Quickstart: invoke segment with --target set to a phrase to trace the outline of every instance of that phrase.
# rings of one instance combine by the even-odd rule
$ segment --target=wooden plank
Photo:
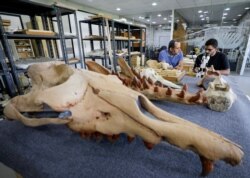
[[[55,36],[56,34],[56,33],[52,31],[38,30],[29,29],[27,30],[21,30],[13,32],[16,34],[20,34],[35,35],[50,36]]]

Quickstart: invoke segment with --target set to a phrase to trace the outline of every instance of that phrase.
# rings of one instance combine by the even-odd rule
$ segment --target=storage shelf
[[[57,35],[53,36],[43,35],[35,35],[19,34],[14,34],[6,33],[7,37],[10,39],[59,39],[61,38]]]
[[[20,53],[34,53],[31,51],[20,51],[22,52],[17,52]]]
[[[139,55],[140,57],[141,53],[139,52],[131,52],[129,55],[128,53],[118,54],[116,53],[115,57],[127,56],[126,57],[128,56]],[[89,55],[87,55],[83,57],[88,58],[103,59],[104,57],[105,56],[91,55],[87,56]],[[108,54],[107,55],[108,57]]]
[[[62,58],[66,64],[72,64],[68,59],[69,52],[64,49],[67,49],[66,45],[66,41],[71,40],[73,57],[76,57],[76,51],[80,51],[80,39],[79,37],[76,10],[58,6],[54,4],[52,5],[45,5],[38,3],[25,0],[20,0],[18,1],[2,1],[0,8],[0,14],[2,15],[13,16],[18,18],[21,24],[21,28],[19,32],[13,33],[7,32],[5,28],[2,28],[3,21],[0,17],[0,33],[5,53],[9,60],[9,65],[11,68],[11,73],[14,83],[10,79],[7,83],[7,87],[11,89],[10,96],[14,96],[17,94],[14,85],[18,91],[18,94],[23,94],[23,90],[18,76],[20,71],[15,63],[15,56],[22,60],[26,58],[26,57],[31,58],[35,57],[31,51],[26,51],[26,49],[33,48],[33,43],[35,44],[37,56],[40,56],[54,58],[58,58],[62,56]],[[70,34],[64,34],[62,16],[68,15],[69,28],[71,25],[70,15],[74,15],[74,23],[76,28],[73,32],[71,28],[70,29]],[[13,53],[12,46],[13,48],[12,42],[8,39],[19,40],[36,40],[29,45],[15,43],[15,48],[19,49]],[[25,27],[23,22],[22,15],[28,15],[30,19],[31,26],[33,29],[29,31]],[[83,69],[82,53],[79,53],[79,57],[80,61],[73,62],[73,64],[80,63]],[[6,69],[7,63],[6,59],[4,59],[4,63],[0,64],[2,68]],[[77,42],[78,50],[75,50],[75,41]],[[41,21],[36,18],[41,17]],[[53,33],[44,33],[50,31]],[[59,49],[62,49],[60,54]],[[38,32],[40,29],[41,33]],[[55,24],[52,22],[56,22]],[[60,43],[56,42],[60,41]]]
[[[5,12],[6,14],[11,13],[27,15],[31,16],[35,15],[42,14],[46,15],[50,17],[54,17],[57,15],[54,6],[42,4],[38,2],[32,2],[24,0],[12,1],[14,0],[7,0],[9,1],[5,1],[1,2],[0,10],[1,12]],[[61,12],[61,15],[66,15],[70,14],[74,12],[74,10],[63,7],[59,7]]]
[[[146,31],[146,27],[141,26],[127,23],[121,22],[103,17],[95,17],[88,19],[79,21],[80,27],[80,33],[82,30],[82,24],[87,24],[89,31],[89,36],[85,36],[81,33],[81,38],[82,46],[84,46],[84,42],[88,41],[90,43],[91,51],[95,50],[94,44],[95,45],[94,41],[100,42],[100,48],[105,51],[103,56],[89,56],[85,55],[84,48],[83,50],[84,62],[86,58],[98,59],[107,59],[109,58],[107,46],[110,45],[113,50],[112,54],[113,56],[111,60],[113,60],[113,68],[116,72],[117,62],[117,58],[120,56],[127,58],[130,66],[131,59],[132,55],[129,53],[134,51],[134,47],[139,46],[140,50],[140,54],[135,54],[138,55],[143,56],[143,47],[145,44]],[[115,54],[117,50],[120,50],[124,48],[128,48],[128,54],[120,54],[122,55]],[[99,35],[93,33],[92,25],[97,25],[99,28]],[[110,35],[111,44],[105,44],[108,40],[107,35]],[[105,28],[109,29],[110,32],[105,32]],[[108,67],[106,60],[105,61],[105,67]],[[108,20],[108,24],[106,23]]]
[[[59,35],[52,36],[51,34],[51,36],[47,35],[35,35],[19,34],[14,34],[6,33],[6,34],[9,39],[60,39]],[[64,38],[67,39],[77,39],[77,36],[71,35],[64,35]]]
[[[16,45],[16,47],[29,47],[31,45]]]
[[[64,38],[67,39],[77,39],[79,37],[72,35],[64,35]]]
[[[30,39],[14,39],[15,47],[17,54],[20,59],[24,59],[32,57],[35,57],[34,50],[33,52],[33,47],[31,43]]]
[[[108,18],[109,26],[110,28],[112,25],[112,21],[114,22],[114,26],[115,28],[119,27],[120,28],[124,28],[124,29],[128,27],[129,25],[132,31],[133,30],[142,28],[146,28],[138,25],[130,24],[126,23],[113,20],[109,19]],[[98,18],[89,19],[78,21],[81,23],[90,23],[96,25],[102,25],[103,19],[105,24],[106,23],[105,20],[105,18],[104,17],[100,17]]]
[[[141,39],[123,39],[115,38],[115,41],[141,41]],[[101,38],[84,38],[81,40],[85,40],[98,41],[102,41],[105,39]],[[107,41],[108,41],[108,39],[104,40]],[[112,38],[111,41],[113,41]]]

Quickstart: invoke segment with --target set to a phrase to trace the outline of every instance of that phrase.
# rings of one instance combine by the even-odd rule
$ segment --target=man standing
[[[230,67],[229,62],[226,56],[226,55],[221,52],[218,51],[218,41],[215,39],[209,39],[205,44],[205,54],[202,54],[197,57],[195,63],[194,67],[194,71],[198,72],[195,70],[200,67],[203,61],[202,62],[203,55],[210,56],[210,58],[205,66],[210,67],[213,65],[214,69],[223,75],[229,75],[230,73]]]
[[[183,54],[180,48],[180,42],[177,42],[173,40],[169,41],[168,50],[162,50],[159,54],[158,60],[161,62],[165,62],[172,66],[172,67],[176,69],[181,70],[183,69]]]

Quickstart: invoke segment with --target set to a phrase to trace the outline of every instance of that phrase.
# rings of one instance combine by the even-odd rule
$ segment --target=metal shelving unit
[[[146,37],[146,28],[144,27],[128,24],[116,21],[110,19],[106,20],[105,19],[104,17],[98,17],[100,18],[96,18],[84,20],[79,21],[80,32],[80,36],[82,45],[83,48],[84,46],[83,41],[89,41],[90,43],[91,51],[95,50],[93,41],[100,41],[100,46],[104,51],[104,55],[102,56],[92,56],[90,57],[85,55],[84,47],[83,50],[83,56],[84,64],[86,59],[86,58],[90,58],[93,60],[98,59],[102,59],[102,65],[106,67],[108,67],[106,62],[110,59],[109,58],[107,54],[107,49],[106,42],[107,40],[105,28],[107,28],[107,26],[106,22],[108,22],[108,27],[110,32],[111,40],[111,49],[113,50],[113,54],[114,68],[116,71],[117,61],[116,51],[126,47],[128,48],[128,52],[127,57],[128,63],[130,66],[131,56],[131,52],[134,51],[133,43],[135,42],[139,42],[140,57],[144,52],[145,54],[145,48],[143,48],[142,43],[144,42],[145,45],[145,40],[142,40],[142,34],[144,30],[144,34]],[[92,25],[98,25],[99,29],[99,34],[100,38],[96,38],[92,39],[88,38],[84,38],[82,35],[82,25],[83,23],[88,24],[89,34],[90,36],[93,35]],[[134,31],[139,31],[140,33],[140,38],[138,39],[131,39],[130,33],[132,33],[132,35]],[[120,32],[125,31],[128,33],[128,39],[118,39],[114,36],[122,36]],[[141,63],[142,65],[142,60]]]
[[[6,32],[2,24],[2,20],[0,16],[0,37],[5,55],[8,59],[8,61],[3,61],[6,59],[1,59],[1,70],[0,72],[9,70],[11,73],[17,89],[18,93],[21,94],[23,93],[18,76],[19,72],[16,67],[9,42],[9,39],[31,39],[35,40],[38,47],[39,56],[45,56],[42,48],[41,40],[46,40],[48,52],[50,58],[54,58],[55,54],[52,50],[52,43],[54,43],[56,53],[56,57],[59,57],[58,48],[55,41],[59,40],[62,54],[62,57],[66,64],[75,64],[76,67],[79,62],[83,69],[83,63],[81,49],[80,44],[80,40],[78,32],[78,25],[76,15],[76,10],[68,9],[64,7],[59,7],[55,5],[50,6],[23,0],[18,1],[5,1],[1,3],[0,10],[0,14],[5,15],[18,17],[20,20],[21,26],[24,30],[24,27],[21,15],[26,15],[30,17],[33,29],[38,29],[38,24],[36,23],[35,16],[41,16],[42,22],[43,30],[47,30],[56,31],[52,22],[56,22],[58,27],[58,34],[54,35],[55,36],[39,35],[17,34]],[[80,61],[72,63],[69,61],[66,46],[66,40],[71,40],[71,43],[73,51],[73,57],[76,57],[75,52],[73,40],[77,40],[77,44],[79,52]],[[64,32],[62,20],[62,16],[68,16],[70,29],[70,33],[72,33],[70,18],[70,14],[74,14],[74,21],[76,29],[76,35],[65,35]]]
[[[2,94],[6,87],[6,90],[8,93],[10,97],[14,97],[16,94],[16,87],[11,74],[7,64],[5,60],[5,56],[3,51],[0,47],[0,77],[1,75],[5,86],[5,87],[1,84],[2,89],[1,87],[2,92]]]

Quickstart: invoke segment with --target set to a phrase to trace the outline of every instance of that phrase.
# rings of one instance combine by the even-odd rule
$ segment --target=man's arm
[[[165,62],[165,56],[163,50],[159,53],[158,60],[160,62]]]
[[[230,68],[223,70],[215,70],[217,71],[222,75],[229,75],[230,73]]]
[[[178,70],[182,70],[183,68],[183,62],[184,64],[183,60],[183,59],[179,61],[179,64],[174,68]]]
[[[222,70],[214,70],[213,66],[211,66],[214,71],[218,72],[222,75],[229,75],[230,73],[230,68]],[[211,70],[211,68],[207,68],[210,70]]]
[[[176,65],[175,69],[180,70],[184,69],[183,68],[183,62],[184,64],[183,59],[183,55],[182,51],[180,51],[179,56],[180,58],[178,59],[180,59],[177,66]]]
[[[226,55],[223,53],[222,54],[223,57],[221,58],[222,68],[221,70],[216,70],[216,71],[220,72],[221,75],[229,75],[230,73],[230,67],[229,60],[228,60]]]

